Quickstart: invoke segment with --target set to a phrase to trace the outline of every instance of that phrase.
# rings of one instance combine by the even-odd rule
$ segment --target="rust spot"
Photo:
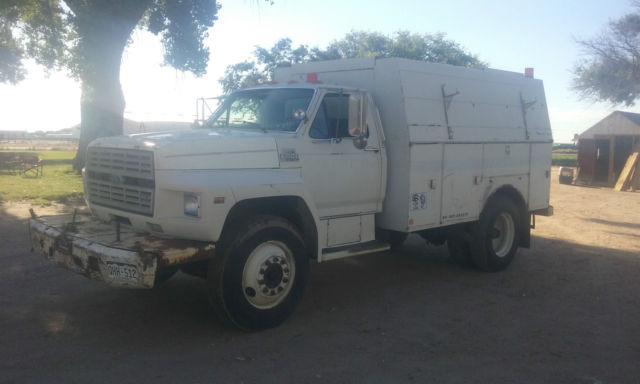
[[[133,248],[139,256],[142,262],[142,266],[145,270],[153,266],[153,261],[158,258],[158,255],[145,249],[144,246],[140,241],[136,241]]]
[[[215,253],[215,248],[213,244],[204,242],[188,242],[188,244],[184,244],[180,247],[164,248],[159,260],[162,265],[178,265],[191,262],[212,259]]]
[[[153,266],[153,261],[157,259],[157,255],[154,253],[146,252],[139,254],[143,264],[143,269],[148,269]]]

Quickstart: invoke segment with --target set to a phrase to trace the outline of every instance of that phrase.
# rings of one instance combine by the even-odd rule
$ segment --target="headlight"
[[[198,194],[190,193],[184,193],[184,214],[188,216],[196,217],[200,217],[200,197]]]

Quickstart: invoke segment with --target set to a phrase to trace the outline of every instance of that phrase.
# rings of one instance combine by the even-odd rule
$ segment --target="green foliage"
[[[216,18],[218,7],[215,0],[10,0],[4,0],[0,5],[0,82],[16,83],[24,78],[25,73],[22,64],[23,58],[32,58],[49,70],[65,68],[73,75],[82,79],[96,67],[95,58],[89,51],[95,48],[94,43],[103,43],[104,48],[109,49],[113,42],[122,40],[127,44],[131,31],[137,26],[144,27],[161,38],[165,51],[165,64],[184,71],[190,71],[199,76],[205,73],[210,51],[202,44]],[[118,47],[121,55],[124,46]]]
[[[164,58],[166,64],[183,71],[190,71],[199,77],[206,72],[206,67],[209,56],[209,50],[204,46],[203,41],[208,35],[208,29],[213,26],[219,7],[215,1],[187,0],[182,1],[156,0],[149,11],[148,20],[148,31],[161,36],[165,52]]]
[[[627,106],[632,106],[640,95],[640,2],[636,2],[636,11],[608,24],[607,28],[598,36],[591,39],[578,41],[587,57],[575,65],[573,87],[582,97],[602,101],[607,101],[614,105],[623,103]]]
[[[577,147],[576,144],[572,143],[571,144],[561,143],[554,143],[553,146],[553,150],[572,150],[577,151]]]
[[[419,34],[402,31],[398,32],[391,36],[387,36],[376,32],[352,31],[339,40],[333,41],[324,49],[316,47],[311,48],[303,44],[293,48],[291,39],[287,38],[280,39],[271,49],[256,47],[250,60],[228,66],[223,77],[219,80],[225,94],[239,88],[271,81],[275,68],[310,61],[329,60],[345,58],[374,57],[398,57],[431,62],[443,63],[462,66],[482,68],[487,64],[480,61],[476,56],[466,52],[461,46],[451,40],[447,40],[443,34]]]
[[[26,57],[34,58],[36,62],[48,69],[63,67],[68,60],[66,53],[66,42],[69,38],[70,30],[67,25],[68,17],[58,0],[5,0],[0,5],[0,82],[16,83],[22,80],[26,74],[21,61]]]
[[[577,153],[555,153],[555,151],[552,155],[552,165],[560,166],[564,166],[577,167]]]
[[[0,4],[0,82],[16,83],[24,78],[25,72],[22,62],[24,58],[33,58],[48,69],[66,68],[70,74],[82,81],[81,118],[81,130],[79,146],[74,166],[77,171],[83,168],[85,148],[93,138],[121,134],[125,101],[120,84],[120,68],[123,52],[130,39],[132,31],[137,27],[144,28],[161,37],[165,52],[164,58],[165,64],[201,77],[205,72],[210,53],[203,42],[215,20],[219,8],[215,0],[3,0]]]
[[[219,81],[223,88],[225,94],[227,94],[234,90],[246,87],[251,85],[264,83],[268,81],[268,77],[267,72],[259,69],[255,62],[245,61],[231,65],[226,68],[224,77],[219,80]]]
[[[44,164],[42,176],[36,177],[32,175],[21,175],[4,171],[0,172],[0,201],[15,201],[26,200],[41,204],[48,204],[54,202],[68,203],[82,200],[83,189],[81,176],[73,172],[71,163],[76,151],[38,151],[29,153],[37,154],[42,159]]]

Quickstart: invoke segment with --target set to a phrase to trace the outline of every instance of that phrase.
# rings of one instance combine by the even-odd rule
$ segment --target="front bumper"
[[[42,254],[51,261],[60,266],[81,274],[89,278],[103,281],[112,286],[142,288],[152,288],[158,271],[163,268],[173,267],[188,263],[213,258],[216,246],[212,243],[195,241],[157,238],[145,233],[135,231],[129,226],[103,222],[93,216],[87,214],[47,216],[37,217],[33,213],[29,223],[29,231],[33,249]]]

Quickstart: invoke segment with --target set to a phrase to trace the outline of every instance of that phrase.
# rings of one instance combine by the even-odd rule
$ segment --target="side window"
[[[310,137],[316,139],[326,139],[350,137],[349,130],[349,94],[335,94],[326,94],[313,121],[310,130]]]

